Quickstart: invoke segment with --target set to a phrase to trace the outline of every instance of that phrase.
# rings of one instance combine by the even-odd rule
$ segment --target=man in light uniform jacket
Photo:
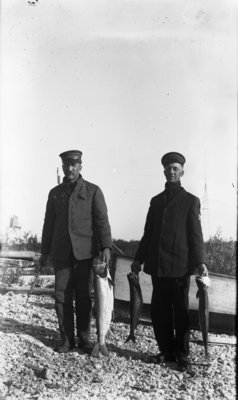
[[[132,271],[138,273],[141,269],[141,264],[144,263],[144,272],[151,275],[153,289],[151,305],[151,314],[155,337],[161,352],[156,357],[156,362],[169,361],[178,361],[178,367],[181,371],[186,370],[189,366],[188,356],[189,352],[189,321],[188,298],[190,275],[197,272],[201,275],[207,275],[208,273],[205,263],[205,250],[200,220],[200,200],[182,187],[180,180],[184,173],[185,156],[176,152],[171,152],[164,155],[161,161],[163,165],[166,179],[165,190],[151,199],[150,205],[145,224],[144,233],[139,245],[134,261],[131,266]]]
[[[75,307],[77,335],[79,339],[79,347],[85,350],[88,345],[89,337],[91,306],[90,293],[90,280],[93,258],[100,254],[103,261],[110,264],[112,240],[105,199],[101,190],[98,186],[83,179],[80,173],[82,166],[82,152],[78,150],[70,150],[60,154],[62,161],[62,166],[65,176],[62,183],[55,187],[49,192],[43,228],[41,249],[40,266],[45,266],[48,256],[52,258],[55,274],[55,305],[62,342],[56,349],[60,352],[67,352],[75,347],[74,316],[73,298],[75,297]]]

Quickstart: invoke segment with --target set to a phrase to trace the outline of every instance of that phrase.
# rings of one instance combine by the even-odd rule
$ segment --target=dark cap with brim
[[[60,154],[59,155],[61,158],[63,162],[80,163],[81,163],[82,152],[78,150],[69,150],[71,151],[67,151]]]
[[[170,152],[168,153],[167,153],[162,157],[161,162],[164,167],[168,165],[168,164],[175,163],[179,163],[183,166],[185,162],[186,161],[184,156],[181,154],[177,152]]]

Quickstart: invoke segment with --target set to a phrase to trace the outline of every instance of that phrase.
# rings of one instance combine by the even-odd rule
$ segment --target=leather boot
[[[64,339],[63,343],[61,345],[57,346],[56,351],[60,353],[66,353],[75,348],[75,343],[74,339]]]
[[[78,348],[84,352],[88,354],[90,354],[91,353],[92,347],[90,343],[90,336],[89,331],[85,331],[87,332],[82,332],[78,333]]]
[[[185,356],[179,356],[178,361],[178,369],[180,372],[184,372],[190,369],[190,363],[187,357]]]

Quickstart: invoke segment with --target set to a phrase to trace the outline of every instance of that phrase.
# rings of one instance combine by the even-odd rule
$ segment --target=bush
[[[207,263],[209,271],[215,273],[224,274],[232,276],[236,276],[236,256],[237,242],[230,240],[227,241],[221,238],[221,234],[218,230],[218,233],[209,239],[206,243]]]
[[[29,230],[29,232],[24,232],[23,236],[20,238],[15,238],[10,241],[6,243],[3,243],[3,247],[5,247],[9,250],[15,250],[19,251],[24,250],[29,251],[40,252],[41,244],[38,240],[37,235],[32,234]]]
[[[44,281],[42,278],[38,277],[38,278],[35,283],[35,287],[38,288],[43,287]],[[30,280],[29,284],[30,288],[31,286],[35,280],[35,277],[34,277]]]
[[[215,235],[211,237],[205,244],[207,256],[207,263],[209,272],[211,272],[233,276],[236,276],[236,258],[237,242],[232,240],[225,240],[221,237],[221,233],[219,230]],[[134,258],[136,252],[138,248],[139,242],[135,240],[127,241],[120,239],[114,239],[113,241],[120,250],[122,250],[125,255]]]
[[[125,255],[129,257],[134,258],[136,252],[138,248],[139,242],[138,240],[133,240],[127,241],[120,239],[113,239],[113,242],[124,254]]]
[[[4,285],[8,286],[12,286],[16,285],[19,286],[23,286],[24,282],[22,278],[21,277],[22,273],[21,268],[8,268],[10,269],[6,269],[4,274],[2,276],[1,281]]]

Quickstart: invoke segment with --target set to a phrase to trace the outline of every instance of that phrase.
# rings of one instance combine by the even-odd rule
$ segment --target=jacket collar
[[[175,195],[169,202],[167,205],[168,208],[172,206],[177,203],[180,198],[183,197],[184,193],[186,192],[184,188],[181,185],[180,189]],[[163,193],[164,195],[164,200],[167,204],[166,197],[166,192],[165,189]]]
[[[165,184],[165,191],[168,192],[175,192],[173,193],[180,191],[181,186],[181,182],[179,181],[175,183],[171,183],[167,182]]]

